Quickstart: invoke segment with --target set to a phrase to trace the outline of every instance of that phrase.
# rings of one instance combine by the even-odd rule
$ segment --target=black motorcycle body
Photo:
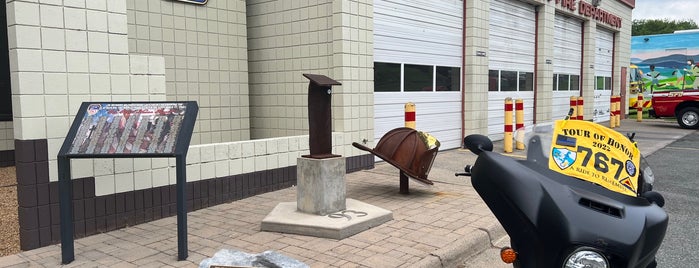
[[[472,185],[510,236],[512,248],[517,252],[517,260],[513,263],[514,267],[534,268],[551,267],[565,267],[566,260],[574,252],[581,249],[592,250],[606,257],[609,267],[654,267],[656,254],[664,237],[668,223],[668,214],[651,198],[629,196],[614,192],[595,184],[558,173],[548,169],[548,159],[541,150],[529,149],[526,160],[519,160],[492,152],[492,143],[486,136],[465,137],[465,145],[479,157],[471,169]],[[643,190],[650,196],[660,196],[654,192]],[[535,137],[530,142],[537,142]]]

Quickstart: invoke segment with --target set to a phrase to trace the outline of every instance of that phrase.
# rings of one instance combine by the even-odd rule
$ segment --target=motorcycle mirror
[[[473,134],[465,137],[464,140],[464,147],[469,150],[473,153],[477,155],[482,152],[489,151],[493,151],[493,144],[491,140],[486,136],[478,134]]]

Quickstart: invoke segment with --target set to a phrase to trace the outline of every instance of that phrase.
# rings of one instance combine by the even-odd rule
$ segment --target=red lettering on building
[[[561,7],[563,8],[567,8],[569,11],[574,12],[576,9],[576,5],[575,0],[562,0]]]
[[[618,28],[622,28],[622,19],[618,16],[595,6],[589,3],[582,0],[576,3],[576,0],[555,0],[555,4],[561,8],[573,12],[577,9],[579,14],[586,17],[590,18],[601,23],[607,24],[613,27]],[[635,0],[617,0],[631,7],[635,6]]]
[[[616,28],[621,28],[622,24],[622,19],[618,16],[615,15],[584,1],[580,1],[578,9],[580,15],[586,16],[599,22],[604,23]]]

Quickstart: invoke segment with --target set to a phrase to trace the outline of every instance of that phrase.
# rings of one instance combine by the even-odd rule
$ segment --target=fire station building
[[[187,158],[188,206],[193,210],[288,187],[296,183],[296,158],[308,152],[307,80],[303,73],[321,74],[343,83],[332,90],[333,153],[347,157],[348,172],[373,167],[374,157],[352,147],[351,142],[362,142],[371,148],[386,131],[404,125],[404,104],[415,102],[417,129],[429,132],[442,142],[442,149],[458,148],[465,134],[480,133],[497,140],[503,138],[503,105],[505,97],[524,99],[525,126],[565,117],[570,96],[585,97],[585,118],[599,122],[609,120],[609,95],[626,94],[625,72],[630,58],[631,13],[636,0],[314,0],[294,1],[272,0],[147,0],[11,0],[1,4],[6,15],[6,40],[0,40],[6,51],[0,62],[0,166],[15,165],[17,170],[21,248],[26,250],[59,242],[57,153],[82,102],[153,101],[197,101],[200,108]],[[175,215],[175,162],[168,159],[101,159],[72,159],[75,235],[84,236]]]

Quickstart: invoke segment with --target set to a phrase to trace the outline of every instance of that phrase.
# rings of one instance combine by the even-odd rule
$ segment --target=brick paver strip
[[[411,195],[398,194],[398,171],[387,164],[378,164],[374,170],[356,172],[347,175],[347,197],[394,211],[394,220],[340,241],[336,240],[278,233],[260,232],[260,221],[280,202],[296,201],[296,193],[293,187],[189,213],[189,259],[178,263],[176,259],[176,223],[174,217],[167,218],[127,228],[76,240],[76,259],[68,267],[99,266],[122,267],[190,267],[211,256],[220,249],[227,248],[253,253],[274,250],[307,263],[313,267],[391,267],[421,265],[440,265],[434,254],[448,250],[449,246],[472,236],[487,237],[482,228],[498,229],[497,222],[467,181],[453,178],[453,172],[460,170],[461,166],[449,166],[439,165],[442,158],[463,158],[466,165],[469,153],[455,150],[440,153],[429,177],[436,181],[435,186],[427,188],[411,181]],[[54,267],[60,264],[60,246],[54,245],[6,257],[0,258],[0,266],[16,264],[41,267]]]

